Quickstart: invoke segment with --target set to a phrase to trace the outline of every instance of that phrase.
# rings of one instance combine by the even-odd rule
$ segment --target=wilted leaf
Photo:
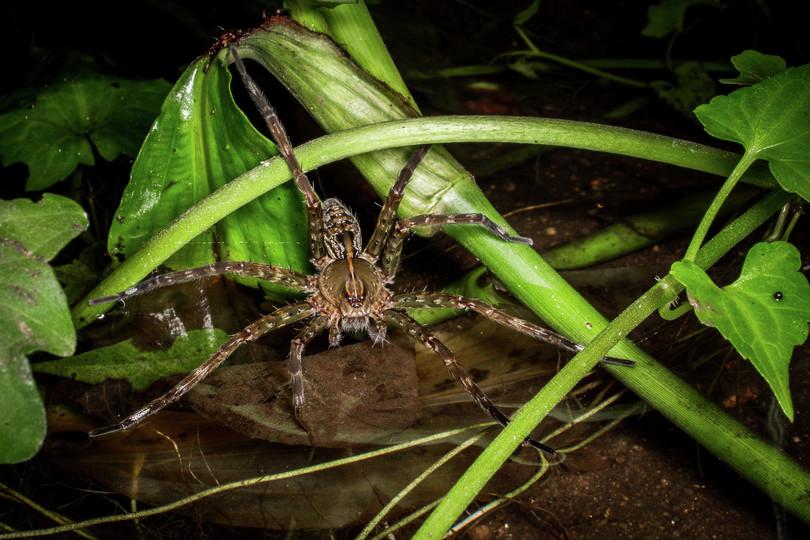
[[[801,259],[797,249],[787,242],[758,243],[748,253],[739,278],[734,283],[722,288],[717,287],[703,270],[690,260],[673,263],[672,274],[685,285],[697,317],[706,325],[716,327],[744,358],[749,359],[771,387],[785,414],[792,420],[794,416],[788,378],[788,367],[793,348],[807,339],[810,316],[810,284],[800,271]]]
[[[754,50],[745,50],[741,54],[733,56],[730,60],[739,73],[738,77],[731,79],[720,79],[720,82],[727,84],[748,85],[755,84],[769,77],[785,71],[787,66],[785,61],[781,56],[764,54]]]
[[[93,147],[105,160],[114,160],[120,153],[135,156],[150,124],[158,113],[160,104],[170,86],[163,80],[137,81],[115,78],[89,72],[83,73],[41,88],[32,94],[28,90],[16,109],[0,116],[0,156],[4,165],[20,162],[25,163],[29,170],[27,190],[42,190],[67,177],[79,164],[95,165]]]
[[[64,294],[47,262],[69,241],[87,227],[87,219],[81,207],[69,199],[48,194],[36,204],[26,199],[0,202],[0,412],[0,464],[26,460],[36,453],[45,435],[45,416],[42,403],[25,355],[35,351],[45,351],[58,355],[71,355],[75,346],[75,332]]]
[[[810,199],[810,100],[810,64],[794,68],[789,68],[752,86],[738,89],[727,96],[714,97],[711,102],[696,109],[695,113],[707,132],[715,137],[744,145],[746,154],[768,161],[771,172],[784,190],[798,194],[806,200]]]
[[[191,371],[212,355],[227,338],[227,333],[219,329],[208,330],[191,330],[175,340],[168,350],[140,350],[130,339],[105,347],[97,348],[69,358],[36,363],[33,367],[36,372],[56,375],[92,384],[100,383],[108,379],[123,379],[128,381],[135,390],[143,390],[160,378]]]

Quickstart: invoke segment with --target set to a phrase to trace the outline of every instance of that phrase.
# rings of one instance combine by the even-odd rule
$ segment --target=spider
[[[389,325],[403,331],[441,357],[450,373],[465,389],[476,403],[502,426],[507,426],[509,419],[483,392],[444,344],[404,312],[409,308],[453,308],[471,310],[497,323],[570,351],[579,351],[582,347],[562,336],[475,299],[433,292],[410,292],[395,294],[389,287],[395,277],[406,237],[415,228],[437,228],[453,224],[480,225],[504,241],[532,244],[531,239],[512,235],[482,214],[424,215],[396,220],[396,212],[410,178],[430,147],[422,146],[411,155],[388,194],[368,244],[363,245],[358,221],[345,204],[334,198],[320,200],[293,153],[293,147],[275,110],[248,73],[232,42],[228,46],[237,70],[252,100],[257,107],[305,199],[308,218],[309,249],[316,272],[308,276],[292,270],[254,262],[219,262],[197,268],[155,276],[118,294],[92,300],[91,304],[109,303],[145,293],[158,288],[217,275],[230,274],[257,278],[292,288],[306,295],[305,300],[278,309],[237,332],[208,359],[168,391],[117,423],[90,432],[90,436],[98,437],[130,428],[179,399],[221,364],[241,345],[258,339],[266,333],[291,324],[307,321],[292,342],[287,360],[294,413],[297,421],[306,429],[300,415],[305,399],[302,357],[305,346],[318,334],[327,330],[330,347],[338,346],[344,333],[366,332],[374,343],[383,343]],[[525,442],[553,455],[554,449],[528,438]]]

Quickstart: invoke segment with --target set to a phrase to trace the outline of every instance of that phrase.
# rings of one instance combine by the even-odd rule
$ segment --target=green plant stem
[[[667,206],[623,217],[621,221],[610,225],[594,233],[552,248],[542,253],[544,259],[557,270],[566,270],[582,268],[615,258],[630,252],[649,246],[676,231],[697,225],[709,206],[716,192],[692,193],[668,202]],[[745,192],[735,193],[721,209],[726,213],[739,210],[754,194],[755,189]]]
[[[607,152],[653,160],[723,176],[728,174],[738,159],[738,155],[695,143],[627,129],[573,121],[520,117],[459,116],[422,118],[390,122],[362,127],[322,137],[297,148],[296,154],[304,170],[309,171],[333,162],[366,152],[425,143],[434,144],[458,142],[506,142],[530,144],[546,144]],[[73,308],[74,321],[78,328],[91,322],[110,307],[87,305],[90,299],[117,293],[141,280],[183,246],[224,217],[257,197],[290,179],[290,173],[282,159],[272,159],[239,177],[186,211],[157,235],[148,241],[141,250],[118,267]],[[743,179],[766,186],[773,183],[766,170],[753,168]],[[376,191],[384,193],[390,185],[391,178],[388,185],[375,184]],[[468,208],[473,203],[462,203]]]
[[[415,101],[391,57],[383,40],[376,27],[364,1],[360,0],[357,4],[346,4],[330,8],[325,8],[320,10],[328,25],[330,36],[360,65],[369,73],[377,79],[384,82],[399,94],[406,98],[411,106],[418,111],[418,107]]]
[[[683,288],[669,274],[627,308],[578,354],[529,402],[514,415],[511,422],[484,451],[449,492],[416,534],[415,538],[440,538],[488,481],[531,431],[570,390],[608,353],[622,357],[632,357],[638,364],[633,368],[605,366],[611,373],[689,434],[788,509],[806,521],[810,521],[810,509],[805,500],[810,488],[810,475],[778,449],[759,439],[751,432],[704,398],[691,386],[673,374],[631,343],[621,340],[659,307],[670,301]],[[696,263],[705,268],[710,266],[775,212],[791,197],[788,193],[778,191],[769,195],[725,228],[697,254]]]
[[[96,518],[38,530],[15,531],[9,534],[0,534],[0,540],[46,536],[75,531],[97,525],[109,523],[133,521],[170,512],[217,494],[270,482],[294,478],[340,467],[350,464],[389,455],[423,445],[434,444],[448,438],[474,431],[494,427],[495,422],[486,422],[433,434],[410,441],[302,468],[235,481],[207,488],[165,505],[150,508],[142,511]]]
[[[369,536],[383,519],[389,514],[391,510],[426,479],[443,465],[474,444],[478,442],[484,437],[485,433],[481,433],[471,437],[455,446],[445,454],[434,462],[421,473],[414,478],[393,497],[389,501],[365,526],[361,532],[356,537],[357,540],[363,540]]]
[[[386,46],[373,21],[364,0],[330,7],[318,7],[310,0],[285,0],[285,7],[290,11],[290,15],[295,21],[311,30],[328,34],[356,62],[378,80],[382,81],[408,100],[409,104],[417,111],[417,105],[388,51]]]
[[[723,184],[701,220],[685,253],[684,260],[691,261],[695,260],[697,253],[711,226],[724,203],[745,172],[752,164],[756,158],[746,152],[739,161]]]
[[[647,88],[649,85],[645,82],[621,76],[560,56],[538,49],[522,29],[516,25],[515,30],[530,49],[530,51],[514,53],[524,57],[534,57],[543,58],[571,68],[576,69],[607,80],[628,86],[639,88]]]

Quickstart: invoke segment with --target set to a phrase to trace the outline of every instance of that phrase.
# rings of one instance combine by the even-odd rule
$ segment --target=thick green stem
[[[726,180],[723,184],[701,220],[692,238],[684,256],[684,260],[690,261],[694,260],[703,241],[708,233],[709,229],[714,221],[724,203],[745,172],[752,164],[755,160],[755,157],[746,152],[734,168]]]
[[[414,119],[367,126],[320,138],[297,148],[296,153],[303,168],[308,171],[360,153],[425,143],[478,142],[509,142],[529,144],[552,144],[642,157],[724,176],[728,174],[738,159],[735,154],[690,142],[626,129],[571,121],[521,117],[459,116]],[[183,246],[227,215],[290,178],[289,171],[281,160],[274,158],[234,180],[185,212],[146,244],[142,250],[125,261],[73,308],[74,322],[80,327],[89,323],[110,306],[88,306],[88,299],[115,294],[141,280]],[[765,170],[752,171],[745,178],[757,184],[771,184],[772,180]],[[374,188],[384,194],[393,178],[388,178],[389,185],[384,184],[384,179],[377,181]],[[430,212],[429,208],[418,209],[419,204],[411,204],[413,211]],[[487,202],[491,214],[496,215]]]
[[[613,374],[648,402],[659,408],[655,403],[668,405],[659,410],[693,437],[748,478],[781,504],[805,520],[810,520],[810,506],[806,503],[810,490],[810,476],[778,449],[767,444],[705,399],[692,387],[677,377],[629,342],[620,342],[626,335],[659,307],[672,299],[682,287],[668,275],[630,306],[613,321],[580,353],[573,358],[537,395],[514,415],[512,423],[490,444],[450,491],[420,529],[415,538],[440,538],[488,481],[531,431],[572,388],[608,351],[628,353],[637,363],[636,368],[607,367]],[[706,269],[781,207],[791,197],[785,192],[775,192],[756,205],[726,228],[700,251],[696,262]]]

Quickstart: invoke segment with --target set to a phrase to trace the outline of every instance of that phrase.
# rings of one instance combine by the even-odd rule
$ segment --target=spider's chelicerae
[[[555,333],[502,311],[478,300],[455,295],[429,292],[394,293],[388,288],[395,276],[406,236],[416,227],[436,228],[451,224],[473,224],[481,226],[505,241],[531,244],[531,239],[511,235],[482,214],[440,215],[423,215],[396,220],[396,212],[409,179],[429,149],[425,146],[418,148],[406,163],[389,193],[370,239],[364,248],[358,221],[343,203],[333,197],[321,202],[297,161],[290,141],[273,107],[246,71],[233,44],[229,47],[234,62],[251,98],[261,113],[305,200],[308,214],[309,246],[316,273],[308,276],[292,270],[253,262],[219,262],[203,267],[156,276],[113,296],[94,299],[93,304],[112,302],[148,292],[157,288],[216,275],[231,274],[256,278],[290,287],[307,295],[304,301],[277,309],[233,335],[219,350],[165,394],[153,400],[118,423],[91,432],[91,436],[100,436],[129,428],[177,400],[221,364],[242,344],[254,341],[270,331],[301,321],[307,321],[292,342],[287,362],[291,380],[293,409],[300,424],[300,412],[305,400],[302,358],[304,347],[317,334],[328,330],[329,346],[337,346],[344,332],[366,332],[375,343],[383,342],[389,325],[400,329],[439,355],[454,378],[469,392],[476,403],[502,425],[508,424],[509,418],[494,405],[457,361],[453,353],[426,329],[406,314],[408,308],[455,308],[472,310],[500,324],[570,351],[579,351],[580,346]],[[552,454],[552,448],[528,439],[529,444]]]

